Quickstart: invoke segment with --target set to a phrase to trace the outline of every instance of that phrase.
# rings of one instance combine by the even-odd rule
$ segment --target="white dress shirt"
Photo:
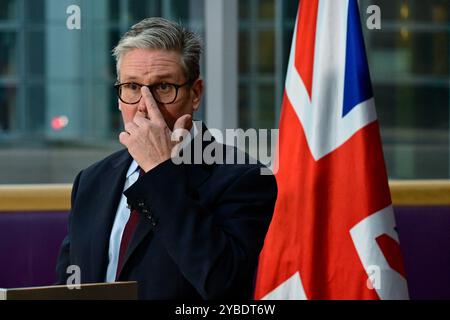
[[[115,282],[117,269],[120,246],[122,235],[126,224],[130,216],[130,209],[127,208],[127,199],[123,193],[122,193],[121,197],[116,214],[115,219],[111,233],[109,247],[109,263],[107,268],[106,281],[109,282]],[[136,182],[139,177],[139,167],[136,161],[133,160],[127,172],[126,176],[126,180],[123,189],[124,191]]]
[[[122,191],[121,198],[117,209],[115,218],[110,237],[108,257],[109,255],[109,261],[106,276],[106,282],[115,282],[121,241],[123,232],[130,216],[130,210],[127,206],[127,199]],[[136,182],[139,177],[139,167],[136,161],[133,160],[127,172],[123,191],[127,190],[131,186]],[[193,125],[190,131],[190,141],[188,138],[182,142],[182,149],[195,137],[198,132],[197,125],[202,125],[195,123],[198,121],[193,121]]]

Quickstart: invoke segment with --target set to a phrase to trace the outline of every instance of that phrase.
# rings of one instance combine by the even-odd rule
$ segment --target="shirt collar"
[[[190,140],[184,140],[182,143],[182,148],[186,147],[187,144],[198,134],[197,123],[200,124],[201,122],[199,121],[193,121],[193,123],[192,127],[190,131]],[[127,172],[126,177],[127,179],[138,170],[139,167],[137,162],[133,159],[133,160]]]
[[[131,175],[137,171],[139,167],[136,161],[135,162],[134,158],[127,172],[126,176],[127,180]]]

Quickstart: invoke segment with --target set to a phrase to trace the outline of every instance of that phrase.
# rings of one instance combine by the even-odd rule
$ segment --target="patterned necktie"
[[[138,223],[140,212],[136,209],[131,209],[130,216],[126,224],[122,235],[120,247],[119,251],[119,255],[116,273],[116,281],[117,281],[123,266],[123,259],[125,258],[125,254],[127,249]],[[145,172],[141,169],[139,169],[139,177],[141,177]]]

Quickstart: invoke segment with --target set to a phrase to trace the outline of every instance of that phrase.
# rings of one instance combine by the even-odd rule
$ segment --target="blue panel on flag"
[[[345,79],[344,92],[343,117],[349,113],[356,105],[371,98],[373,94],[365,49],[357,0],[349,0],[346,54]]]

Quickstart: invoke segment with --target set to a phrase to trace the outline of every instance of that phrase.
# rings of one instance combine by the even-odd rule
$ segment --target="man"
[[[58,283],[65,284],[68,277],[67,268],[71,265],[80,266],[82,283],[137,280],[139,297],[143,299],[205,299],[228,298],[246,299],[251,298],[258,257],[271,219],[277,192],[275,178],[271,175],[261,175],[262,164],[205,164],[175,163],[171,157],[174,147],[181,147],[172,137],[172,132],[181,129],[189,130],[196,140],[209,131],[204,127],[192,126],[192,115],[198,109],[203,91],[203,82],[199,74],[201,44],[197,36],[175,23],[159,18],[149,18],[130,28],[113,51],[117,61],[119,108],[122,114],[125,130],[119,134],[119,140],[126,148],[80,172],[74,181],[68,234],[62,245],[57,265]],[[234,154],[235,148],[221,145],[214,140],[202,144],[202,150],[210,143],[220,145],[225,155]],[[181,152],[188,151],[195,144],[185,139]]]

